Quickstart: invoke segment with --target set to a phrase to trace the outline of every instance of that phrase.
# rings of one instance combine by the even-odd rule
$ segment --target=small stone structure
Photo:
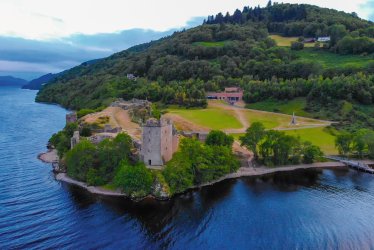
[[[154,118],[150,118],[142,127],[142,139],[140,155],[141,160],[148,166],[162,166],[171,159],[178,147],[179,141],[178,134],[171,121],[163,119],[158,120]]]
[[[73,112],[66,114],[66,125],[68,125],[68,124],[77,122],[78,118],[77,120],[77,114],[76,112]]]
[[[229,88],[225,88],[224,92],[209,92],[206,94],[206,98],[209,99],[225,100],[226,101],[233,104],[234,103],[240,101],[242,101],[243,97],[243,91],[241,88],[235,87],[227,87]]]
[[[75,146],[76,145],[78,144],[80,140],[80,136],[79,131],[75,131],[72,138],[71,139],[71,148],[72,150]]]

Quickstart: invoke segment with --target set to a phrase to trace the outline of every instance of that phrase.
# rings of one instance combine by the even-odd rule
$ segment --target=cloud
[[[132,29],[114,33],[102,33],[93,35],[77,34],[52,40],[42,41],[20,38],[0,36],[0,75],[11,75],[25,78],[29,80],[46,73],[52,73],[59,72],[78,65],[83,62],[95,59],[106,57],[116,52],[121,51],[135,45],[158,39],[171,34],[178,29],[173,29],[162,32],[152,30],[136,29]],[[193,25],[202,23],[203,17],[191,19],[188,25]]]
[[[374,21],[374,0],[370,0],[368,1],[364,4],[361,5],[361,7],[362,11],[366,13],[368,17],[369,20]]]
[[[159,31],[165,31],[186,26],[192,17],[213,15],[219,12],[232,12],[237,8],[241,9],[244,5],[266,5],[268,0],[214,0],[191,0],[187,1],[177,0],[159,0],[155,1],[143,0],[78,0],[53,1],[49,0],[0,0],[0,35],[14,36],[32,39],[45,40],[51,40],[76,34],[92,35],[102,33],[110,33],[137,28]],[[334,8],[348,12],[357,12],[361,17],[368,18],[367,10],[359,7],[367,2],[366,0],[343,1],[339,0],[284,0],[283,2],[312,4],[330,8]]]

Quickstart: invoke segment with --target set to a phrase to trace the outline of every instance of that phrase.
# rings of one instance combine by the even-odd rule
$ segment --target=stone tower
[[[153,118],[147,121],[142,128],[142,142],[140,155],[141,159],[145,164],[147,166],[162,166],[172,158],[173,154],[178,148],[178,137],[177,132],[174,127],[171,121],[169,121],[162,119],[158,120]]]

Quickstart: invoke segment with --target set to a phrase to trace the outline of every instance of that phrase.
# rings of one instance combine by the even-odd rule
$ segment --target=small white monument
[[[293,125],[297,125],[296,116],[295,117],[295,112],[293,112],[292,119],[290,125],[295,126]]]

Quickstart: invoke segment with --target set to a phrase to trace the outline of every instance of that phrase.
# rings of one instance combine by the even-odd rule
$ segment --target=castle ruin
[[[171,159],[176,150],[177,150],[179,141],[177,132],[173,125],[171,121],[163,119],[158,120],[153,118],[151,118],[143,125],[142,130],[142,140],[140,153],[140,157],[143,162],[148,166],[162,166]]]
[[[68,124],[77,122],[78,118],[77,120],[77,113],[75,112],[70,113],[66,114],[66,125],[68,125]]]
[[[76,145],[80,142],[80,136],[79,131],[75,131],[73,135],[73,137],[71,137],[71,148],[72,150],[75,146]]]

